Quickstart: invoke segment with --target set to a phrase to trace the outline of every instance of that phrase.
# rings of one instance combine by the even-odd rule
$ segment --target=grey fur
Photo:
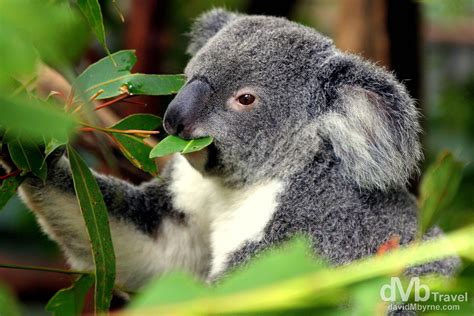
[[[236,18],[237,14],[228,12],[222,9],[216,9],[206,13],[202,15],[195,21],[191,31],[189,35],[191,39],[187,49],[188,54],[193,55],[212,37],[224,26],[232,20]]]
[[[414,172],[421,155],[418,137],[419,127],[417,110],[405,89],[390,73],[360,58],[338,51],[330,40],[313,30],[282,18],[241,15],[218,9],[204,14],[194,23],[188,50],[193,56],[185,70],[189,82],[200,80],[210,85],[212,92],[207,103],[193,114],[194,137],[210,135],[216,140],[210,148],[203,176],[233,190],[276,179],[284,184],[284,191],[277,197],[278,205],[259,240],[249,240],[228,257],[227,269],[240,265],[262,250],[286,240],[296,233],[304,233],[312,238],[316,252],[337,265],[371,255],[393,235],[399,235],[404,246],[413,240],[417,227],[417,212],[415,198],[404,188],[407,181]],[[145,234],[154,237],[167,217],[183,224],[183,230],[190,228],[194,215],[178,207],[171,191],[174,159],[166,169],[163,181],[156,180],[137,187],[109,177],[97,176],[111,216],[137,228]],[[45,185],[31,182],[24,185],[26,200],[47,199],[48,188],[58,188],[63,192],[73,193],[69,172],[66,166],[55,166]],[[238,90],[246,87],[252,89],[258,97],[258,103],[251,111],[232,111],[226,104]],[[447,259],[408,270],[417,275],[432,272],[451,275],[459,264],[457,257]],[[67,232],[61,231],[59,223],[50,218],[58,226],[52,237],[61,241]],[[434,227],[425,238],[441,237],[441,231]],[[204,240],[203,247],[211,247],[202,251],[202,256],[213,252],[212,246]],[[205,223],[202,234],[212,234]],[[48,213],[47,209],[36,207],[38,213]],[[212,258],[200,269],[206,272]],[[247,227],[240,227],[243,234]]]

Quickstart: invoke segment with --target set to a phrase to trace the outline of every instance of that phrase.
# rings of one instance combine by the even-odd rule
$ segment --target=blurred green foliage
[[[0,0],[0,60],[0,88],[4,91],[5,87],[13,87],[11,74],[15,77],[24,77],[33,74],[39,58],[44,62],[53,66],[58,69],[71,74],[69,67],[70,61],[79,59],[89,39],[89,35],[86,31],[87,25],[85,25],[77,10],[69,5],[68,1],[52,4],[45,4],[45,1],[18,0]]]
[[[431,19],[436,20],[443,23],[448,23],[460,17],[469,17],[474,10],[474,2],[470,0],[448,0],[450,1],[442,0],[419,0],[424,6],[424,10],[425,16]]]

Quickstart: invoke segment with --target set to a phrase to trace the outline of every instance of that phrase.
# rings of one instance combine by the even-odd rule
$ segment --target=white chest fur
[[[263,237],[263,231],[276,209],[278,204],[277,198],[283,187],[283,182],[274,180],[240,189],[231,189],[221,186],[216,179],[202,177],[200,173],[193,169],[183,157],[177,155],[171,178],[170,190],[173,196],[174,207],[186,213],[199,219],[200,224],[208,226],[212,257],[210,278],[223,271],[230,254],[240,248],[246,241],[257,241]]]

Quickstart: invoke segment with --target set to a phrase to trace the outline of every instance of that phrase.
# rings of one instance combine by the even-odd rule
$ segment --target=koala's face
[[[170,105],[165,115],[164,123],[167,131],[185,138],[212,136],[215,140],[205,153],[196,154],[198,159],[188,157],[192,164],[205,175],[216,176],[229,184],[240,185],[270,178],[289,178],[309,162],[331,160],[337,174],[362,187],[383,189],[393,185],[403,185],[415,169],[421,155],[418,139],[419,124],[416,107],[403,86],[388,72],[357,57],[338,51],[329,40],[313,30],[281,18],[239,15],[218,9],[202,15],[195,23],[191,33],[191,43],[188,50],[193,56],[185,71],[188,81]]]
[[[203,160],[197,161],[190,159],[192,164],[205,173],[231,179],[231,182],[250,181],[257,176],[261,177],[260,171],[275,168],[286,158],[288,150],[293,150],[293,138],[308,122],[308,106],[315,98],[314,87],[311,79],[314,73],[309,60],[314,60],[315,55],[325,56],[332,49],[331,41],[306,28],[283,19],[254,16],[233,17],[230,22],[199,49],[186,67],[187,83],[170,105],[165,116],[165,129],[172,134],[178,134],[184,138],[212,136],[214,141]]]

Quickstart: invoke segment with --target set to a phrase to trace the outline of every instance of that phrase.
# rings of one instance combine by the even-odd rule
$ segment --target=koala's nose
[[[183,87],[169,105],[164,116],[164,122],[163,124],[166,132],[171,135],[178,135],[184,138],[192,138],[192,133],[195,127],[194,126],[200,115],[205,105],[209,100],[211,92],[211,88],[209,84],[201,80],[193,80]]]
[[[167,133],[171,135],[175,135],[178,134],[184,130],[184,125],[180,123],[177,123],[181,121],[180,120],[176,114],[172,115],[168,114],[165,119],[164,122],[164,128]]]

